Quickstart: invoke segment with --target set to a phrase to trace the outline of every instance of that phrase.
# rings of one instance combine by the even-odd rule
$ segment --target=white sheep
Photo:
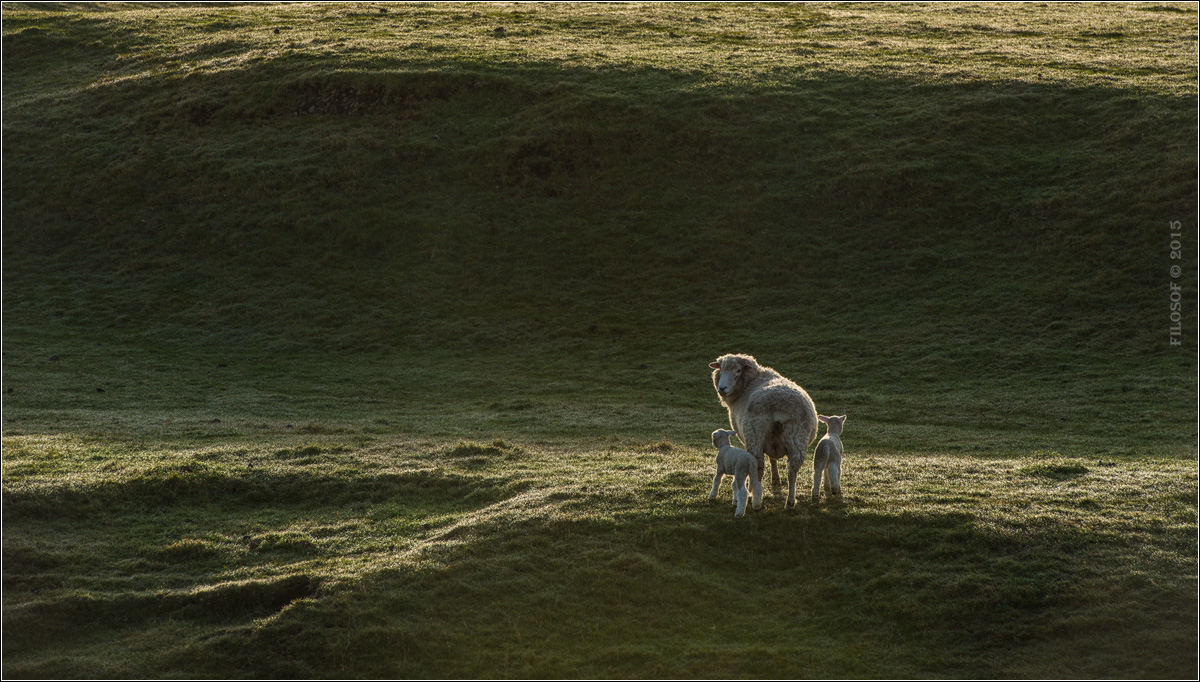
[[[840,438],[847,415],[837,416],[830,416],[818,415],[818,419],[826,424],[828,428],[827,433],[817,444],[814,454],[814,479],[812,491],[812,503],[818,503],[823,471],[826,475],[825,483],[827,496],[841,496],[840,478],[843,449],[843,444]]]
[[[777,466],[778,457],[787,456],[789,490],[785,505],[790,508],[796,505],[796,478],[804,462],[808,445],[814,440],[817,432],[817,415],[813,402],[803,388],[768,367],[760,365],[751,355],[726,354],[709,365],[713,369],[712,380],[722,404],[727,407],[731,425],[755,459],[760,480],[764,472],[764,455],[771,457],[772,481],[777,486],[780,482]]]
[[[757,460],[747,451],[730,445],[730,438],[735,432],[731,430],[717,429],[712,434],[712,442],[718,449],[716,460],[717,468],[709,498],[710,502],[716,500],[720,486],[725,475],[733,476],[733,499],[736,508],[734,518],[740,518],[744,516],[748,497],[752,496],[754,509],[760,509],[762,502],[762,489]]]

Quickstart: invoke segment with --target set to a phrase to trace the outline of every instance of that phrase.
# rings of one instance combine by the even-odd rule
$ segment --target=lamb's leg
[[[819,449],[814,455],[814,472],[812,492],[812,503],[816,505],[819,501],[819,496],[822,480],[822,475],[829,463],[829,458],[827,452]],[[825,482],[828,491],[829,481],[827,478]]]
[[[739,475],[734,477],[733,488],[734,500],[736,508],[734,518],[740,518],[744,516],[748,497],[746,485],[747,481],[745,475]]]
[[[708,498],[710,502],[715,501],[718,495],[719,488],[724,476],[719,467],[713,479],[713,485]]]
[[[828,493],[840,497],[841,493],[840,478],[840,459],[835,459],[830,462],[828,469],[828,474],[826,484]]]

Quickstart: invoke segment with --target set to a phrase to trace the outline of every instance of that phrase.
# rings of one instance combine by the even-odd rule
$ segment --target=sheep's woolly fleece
[[[745,449],[755,456],[761,478],[764,471],[764,455],[771,458],[773,483],[780,483],[776,460],[787,456],[789,493],[785,505],[794,507],[796,477],[805,460],[807,448],[817,436],[817,413],[812,400],[803,388],[771,368],[759,364],[753,356],[741,354],[725,354],[711,364],[713,384],[722,403],[727,407],[731,425],[745,444]]]

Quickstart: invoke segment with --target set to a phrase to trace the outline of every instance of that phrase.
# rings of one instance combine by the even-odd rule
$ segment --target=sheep
[[[776,460],[787,456],[789,492],[784,506],[793,508],[796,503],[796,478],[804,462],[808,445],[815,439],[817,428],[817,414],[812,400],[803,388],[768,367],[759,364],[753,356],[738,354],[725,354],[709,365],[713,369],[712,380],[720,401],[727,407],[731,425],[743,442],[746,448],[756,459],[760,480],[764,473],[764,454],[771,459],[772,481],[777,487],[780,483]]]
[[[840,480],[843,445],[840,438],[847,415],[833,416],[818,415],[818,419],[826,424],[828,428],[826,435],[818,442],[814,454],[814,479],[812,491],[812,500],[814,504],[818,503],[823,472],[826,474],[825,484],[827,496],[841,496]]]
[[[748,451],[730,445],[730,438],[735,432],[731,430],[716,429],[712,434],[712,442],[718,449],[716,460],[717,468],[709,498],[710,502],[716,500],[720,486],[725,475],[733,476],[733,496],[735,509],[734,518],[744,517],[749,492],[752,488],[753,509],[757,510],[761,508],[762,500],[762,490],[757,461]]]

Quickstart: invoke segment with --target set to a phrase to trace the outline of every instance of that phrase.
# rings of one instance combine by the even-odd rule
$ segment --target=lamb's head
[[[712,433],[712,439],[713,445],[719,449],[730,445],[731,443],[730,439],[736,432],[732,430],[718,429]]]
[[[759,365],[753,356],[738,354],[725,354],[709,365],[713,370],[712,376],[713,384],[722,402],[736,400],[748,383],[759,375]]]
[[[844,423],[846,419],[846,415],[836,416],[832,416],[818,415],[817,419],[827,424],[828,430],[828,434],[839,436],[842,434]]]

